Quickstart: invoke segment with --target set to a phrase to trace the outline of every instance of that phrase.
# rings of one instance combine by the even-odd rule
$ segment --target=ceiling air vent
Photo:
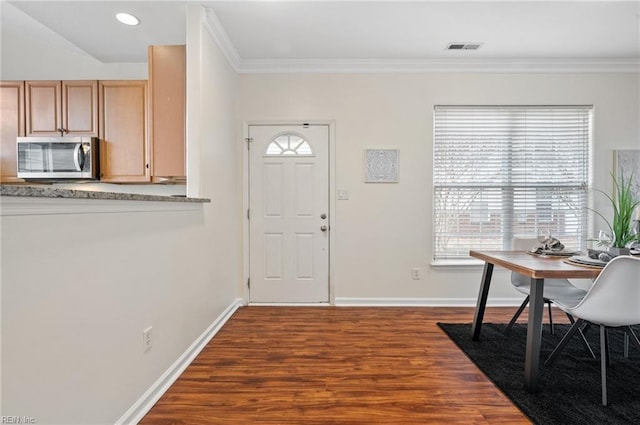
[[[470,43],[453,42],[455,43],[449,43],[447,47],[447,50],[475,50],[479,49],[482,45],[484,43],[480,43],[474,42],[475,43],[468,42]]]

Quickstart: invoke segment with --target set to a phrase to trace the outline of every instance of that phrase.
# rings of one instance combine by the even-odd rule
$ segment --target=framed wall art
[[[399,180],[399,151],[396,149],[365,149],[365,183],[397,183]]]

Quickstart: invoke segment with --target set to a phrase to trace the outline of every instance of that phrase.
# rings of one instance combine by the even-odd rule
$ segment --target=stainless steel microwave
[[[70,179],[94,180],[99,178],[99,152],[98,139],[94,137],[17,137],[17,177],[27,179],[42,179],[47,180]]]

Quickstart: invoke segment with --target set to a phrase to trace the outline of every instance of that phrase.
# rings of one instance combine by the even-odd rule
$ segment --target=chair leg
[[[608,330],[605,325],[605,331],[604,335],[605,339],[605,346],[607,354],[607,365],[610,366],[611,366],[611,353],[609,341],[609,330]]]
[[[586,325],[584,329],[578,329],[578,331],[580,335],[580,340],[582,344],[589,353],[593,359],[596,359],[596,356],[586,338],[584,334],[584,330],[588,328],[587,327]],[[569,320],[571,324],[575,323],[574,317],[569,314],[565,312],[565,313]]]
[[[555,333],[552,315],[552,310],[551,301],[549,300],[545,300],[548,306],[548,311],[550,326],[550,331],[552,335],[555,335]]]
[[[624,359],[628,359],[629,354],[629,350],[630,340],[640,351],[640,341],[634,331],[630,326],[626,326],[624,330]]]
[[[550,365],[554,362],[557,357],[567,344],[572,336],[579,330],[584,321],[583,319],[578,319],[571,327],[567,333],[563,337],[560,342],[556,347],[551,354],[547,359],[544,364],[545,366]]]
[[[629,353],[629,335],[627,331],[628,330],[625,330],[624,335],[623,351],[623,355],[625,359],[628,359]]]
[[[640,340],[636,334],[630,326],[627,326],[626,329],[627,334],[632,344],[635,345],[640,351]]]
[[[600,334],[601,356],[601,375],[602,397],[602,402],[603,406],[607,406],[607,366],[609,359],[608,351],[607,334],[606,328],[604,325],[600,325]]]
[[[507,326],[504,332],[506,334],[510,331],[523,311],[526,307],[529,302],[530,297],[526,295],[526,297],[512,318],[510,322]]]

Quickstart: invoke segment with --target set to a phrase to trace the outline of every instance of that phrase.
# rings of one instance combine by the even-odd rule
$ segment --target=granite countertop
[[[159,195],[152,195],[95,191],[75,190],[50,187],[43,187],[20,185],[2,184],[0,187],[0,196],[27,197],[55,198],[90,199],[113,200],[144,201],[179,202],[198,203],[208,203],[212,200],[205,198],[193,198],[181,196]]]

